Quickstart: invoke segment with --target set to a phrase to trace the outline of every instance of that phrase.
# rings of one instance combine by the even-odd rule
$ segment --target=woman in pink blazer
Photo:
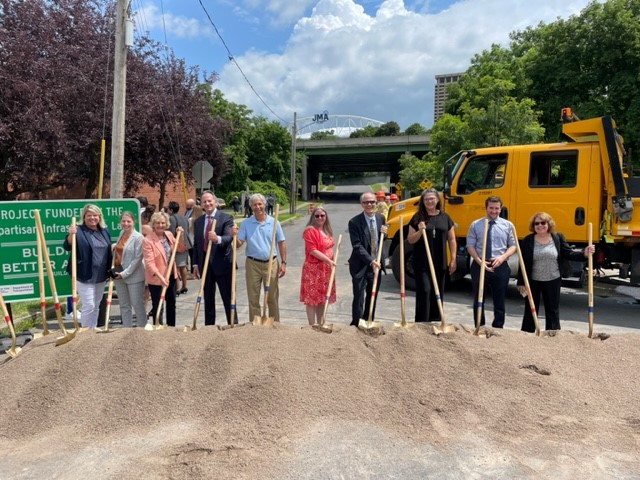
[[[152,314],[154,319],[158,308],[161,308],[161,295],[163,286],[168,286],[165,294],[167,326],[175,326],[176,312],[176,289],[177,267],[173,264],[173,270],[169,277],[169,281],[165,280],[165,276],[172,249],[175,242],[175,238],[172,233],[166,230],[169,224],[169,215],[163,212],[157,212],[152,215],[149,223],[153,231],[144,238],[142,246],[145,265],[145,282],[148,286],[152,301]],[[185,252],[186,248],[181,240],[176,250]]]

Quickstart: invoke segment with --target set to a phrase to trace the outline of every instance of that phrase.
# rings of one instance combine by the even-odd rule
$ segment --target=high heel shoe
[[[188,292],[188,288],[185,287],[185,288],[180,289],[178,293],[179,294],[184,294]]]

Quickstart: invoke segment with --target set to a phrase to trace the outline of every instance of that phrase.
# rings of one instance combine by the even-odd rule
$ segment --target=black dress
[[[430,250],[436,276],[438,289],[442,300],[444,283],[447,271],[447,260],[446,247],[449,229],[453,228],[454,223],[447,213],[442,212],[422,218],[419,211],[411,219],[409,224],[415,231],[419,231],[418,224],[423,220],[426,225],[426,235]],[[416,298],[415,321],[420,322],[439,321],[440,317],[430,272],[424,241],[421,237],[414,245],[412,261],[416,283]]]

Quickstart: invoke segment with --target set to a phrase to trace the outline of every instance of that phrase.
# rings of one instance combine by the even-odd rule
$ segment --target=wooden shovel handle
[[[476,301],[476,309],[475,328],[474,335],[478,336],[480,327],[480,321],[482,317],[484,290],[484,281],[486,266],[486,249],[488,229],[488,225],[489,221],[486,217],[484,220],[484,228],[482,242],[482,248],[480,270],[478,289],[478,293]]]

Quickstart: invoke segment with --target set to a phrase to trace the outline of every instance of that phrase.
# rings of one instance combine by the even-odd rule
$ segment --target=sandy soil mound
[[[331,335],[304,327],[279,325],[273,328],[247,326],[226,330],[208,327],[193,332],[120,329],[108,334],[83,333],[67,344],[55,348],[53,335],[29,344],[17,358],[0,366],[3,406],[0,436],[3,446],[0,479],[55,478],[236,479],[393,478],[639,478],[640,474],[640,336],[622,333],[600,341],[566,331],[538,338],[518,331],[494,331],[495,335],[475,337],[463,331],[435,337],[429,325],[400,330],[386,327],[386,334],[375,338],[349,327],[337,327]]]

